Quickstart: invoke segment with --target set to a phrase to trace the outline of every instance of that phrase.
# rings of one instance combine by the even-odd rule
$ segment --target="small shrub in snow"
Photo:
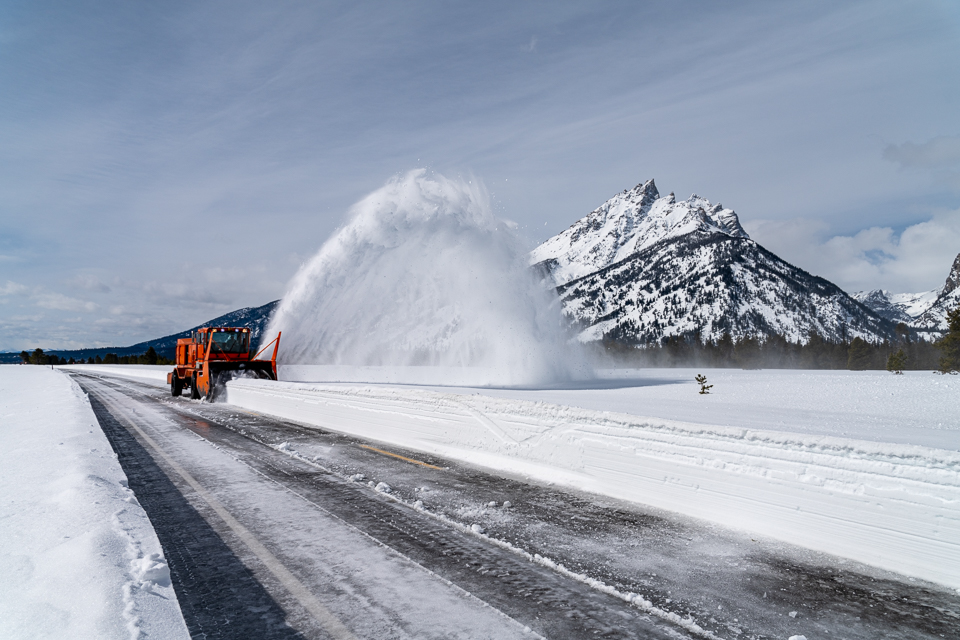
[[[379,482],[375,488],[376,491],[382,493],[391,493],[391,487],[387,483],[383,482]]]
[[[714,386],[707,384],[707,379],[703,374],[698,374],[695,378],[696,382],[700,385],[700,389],[699,394],[710,394],[709,390]]]

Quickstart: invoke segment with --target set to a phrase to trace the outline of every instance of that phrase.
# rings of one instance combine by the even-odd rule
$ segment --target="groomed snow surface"
[[[83,392],[68,376],[44,366],[0,365],[0,494],[3,504],[0,520],[0,634],[5,638],[188,638],[160,544],[147,516],[127,486],[126,477]]]

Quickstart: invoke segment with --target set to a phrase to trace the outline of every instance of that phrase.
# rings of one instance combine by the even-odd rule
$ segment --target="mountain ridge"
[[[930,340],[947,330],[947,313],[960,304],[960,253],[954,260],[945,282],[940,288],[924,292],[892,294],[885,290],[879,289],[855,292],[851,296],[870,308],[878,314],[895,322],[902,322]]]
[[[852,298],[835,284],[790,264],[752,240],[742,227],[735,212],[695,194],[679,203],[672,194],[661,198],[652,179],[620,193],[532,251],[531,263],[554,285],[560,297],[564,315],[575,325],[578,342],[616,341],[636,345],[656,343],[673,336],[696,337],[703,340],[717,340],[726,332],[734,338],[782,335],[795,342],[806,342],[813,331],[830,341],[839,342],[858,337],[875,342],[895,336],[895,324]]]

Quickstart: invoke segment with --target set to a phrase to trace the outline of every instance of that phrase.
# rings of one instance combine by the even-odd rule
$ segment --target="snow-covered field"
[[[887,373],[708,371],[714,393],[702,397],[691,380],[693,372],[658,370],[620,374],[626,379],[598,382],[593,389],[484,389],[240,380],[229,383],[229,402],[257,411],[678,512],[947,585],[960,588],[960,402],[960,379],[917,373],[901,377]]]
[[[418,371],[420,385],[387,384],[398,372],[300,366],[281,369],[281,383],[239,379],[228,384],[230,402],[249,409],[368,438],[678,512],[960,589],[960,378],[917,371],[899,377],[885,372],[670,370],[606,371],[598,381],[550,388],[480,388],[429,386],[438,372]],[[166,368],[99,367],[100,371],[137,376],[162,384]],[[705,372],[714,387],[710,395],[700,395],[692,377]],[[374,375],[383,383],[323,382]]]
[[[82,391],[68,376],[46,367],[6,365],[0,367],[0,499],[0,635],[8,638],[189,638],[170,580],[160,544],[148,518],[128,488],[126,478]]]

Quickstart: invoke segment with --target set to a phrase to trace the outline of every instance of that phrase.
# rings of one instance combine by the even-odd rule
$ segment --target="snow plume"
[[[394,179],[353,206],[347,220],[296,275],[273,317],[266,337],[282,331],[280,363],[391,367],[398,372],[396,382],[405,382],[403,367],[431,365],[454,376],[437,381],[461,384],[540,384],[570,377],[559,307],[542,288],[527,264],[526,252],[512,225],[493,216],[486,191],[477,181],[452,180],[418,169]],[[422,370],[408,373],[421,382]]]

